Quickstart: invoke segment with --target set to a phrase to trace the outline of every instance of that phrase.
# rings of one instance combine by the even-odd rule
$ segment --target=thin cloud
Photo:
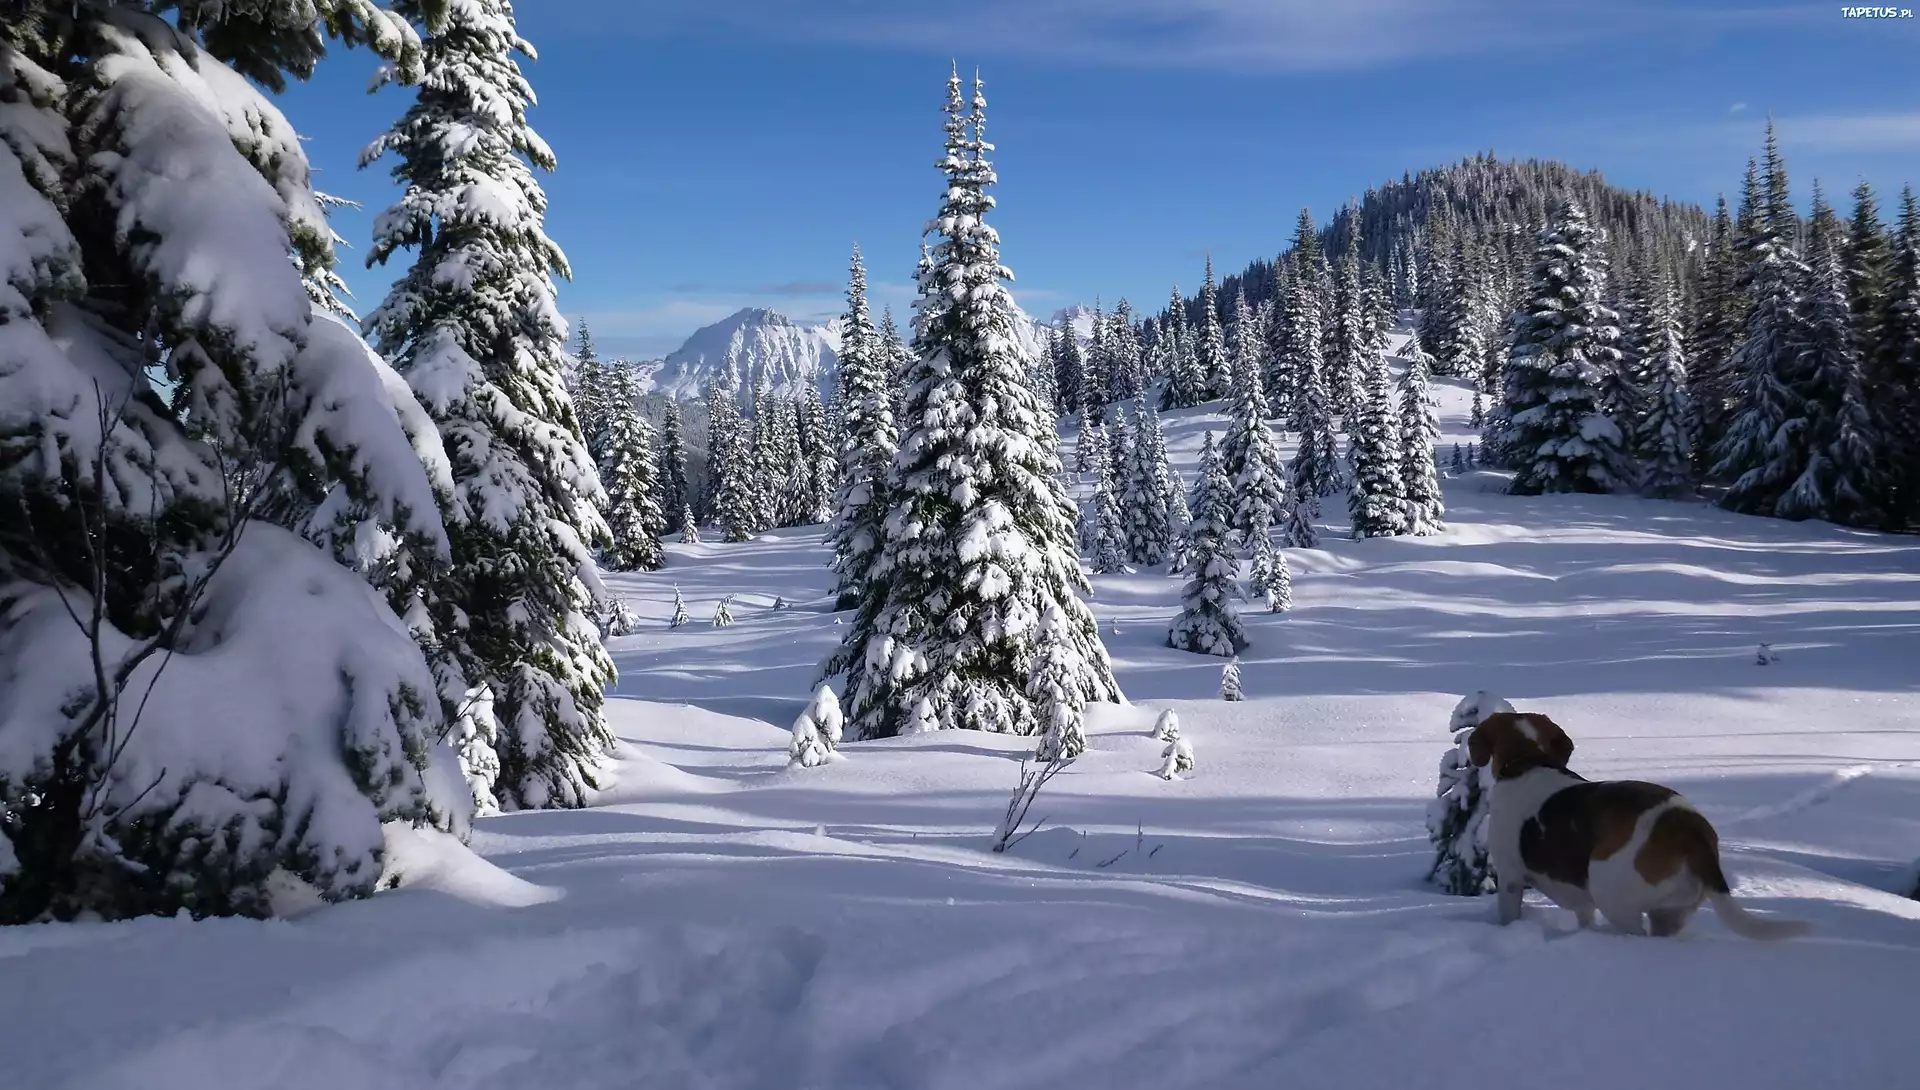
[[[1681,11],[1644,2],[1519,5],[1497,0],[974,0],[967,7],[968,53],[1033,56],[1122,67],[1193,68],[1247,72],[1304,72],[1368,68],[1414,59],[1493,53],[1612,37],[1684,32],[1692,36],[1807,20],[1805,5]],[[657,0],[645,6],[645,17],[613,9],[594,13],[635,33],[669,33],[718,29],[766,38],[846,43],[951,54],[954,39],[950,14],[943,9],[888,0],[837,0],[830,10],[798,0]]]
[[[1782,145],[1790,151],[1796,148],[1814,151],[1894,152],[1920,150],[1920,113],[1814,117],[1776,120],[1776,125]]]
[[[1731,105],[1728,112],[1734,114],[1740,113],[1744,111],[1748,108],[1748,104],[1744,102],[1736,102]]]

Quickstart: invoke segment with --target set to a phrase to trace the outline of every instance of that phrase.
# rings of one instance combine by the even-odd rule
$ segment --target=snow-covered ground
[[[1625,498],[1507,498],[1492,475],[1448,480],[1449,532],[1436,538],[1346,542],[1338,499],[1320,550],[1293,553],[1295,611],[1251,614],[1242,704],[1215,700],[1221,663],[1163,647],[1179,584],[1156,572],[1096,579],[1096,610],[1132,706],[1092,709],[1089,754],[1054,781],[1033,808],[1044,827],[1005,856],[985,850],[1030,741],[956,733],[847,746],[847,759],[815,770],[785,769],[786,726],[806,703],[816,664],[838,638],[818,532],[781,532],[744,545],[674,545],[666,572],[613,579],[644,623],[612,646],[624,678],[610,714],[625,744],[602,806],[483,820],[471,856],[419,835],[395,845],[403,888],[282,922],[166,920],[0,931],[0,1084],[25,1088],[287,1090],[738,1088],[1280,1087],[1859,1088],[1907,1085],[1920,1062],[1911,1010],[1920,973],[1920,904],[1893,893],[1920,846],[1920,541]],[[1573,932],[1571,917],[1535,900],[1521,924],[1496,928],[1491,900],[1443,897],[1421,883],[1430,857],[1423,822],[1456,697],[1482,687],[1552,715],[1574,735],[1583,774],[1659,780],[1684,790],[1719,827],[1738,894],[1756,908],[1814,920],[1813,937],[1770,945],[1741,941],[1705,913],[1676,941]],[[1164,707],[1177,708],[1199,766],[1180,782],[1160,781],[1149,724]],[[1209,414],[1166,418],[1176,465],[1190,473]],[[1465,392],[1442,385],[1443,421],[1464,440]],[[734,627],[708,626],[717,599],[737,591]],[[676,582],[696,623],[666,629]],[[1780,661],[1755,665],[1763,641]]]

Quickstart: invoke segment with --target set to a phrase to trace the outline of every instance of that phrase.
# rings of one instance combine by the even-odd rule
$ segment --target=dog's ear
[[[1540,747],[1551,767],[1566,770],[1575,748],[1573,740],[1559,725],[1544,715],[1534,714],[1533,723],[1540,739]]]
[[[1484,721],[1470,733],[1468,740],[1468,751],[1471,764],[1476,767],[1486,767],[1497,749],[1497,727],[1490,729],[1488,722]]]

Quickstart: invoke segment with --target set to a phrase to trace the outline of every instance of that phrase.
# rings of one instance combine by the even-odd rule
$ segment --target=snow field
[[[1436,537],[1345,540],[1343,503],[1329,502],[1322,549],[1293,551],[1294,612],[1247,609],[1242,703],[1217,700],[1221,661],[1164,646],[1182,582],[1154,571],[1095,578],[1094,607],[1130,705],[1089,708],[1088,749],[1033,804],[1042,829],[1001,856],[985,849],[1032,739],[958,732],[845,745],[846,760],[788,769],[788,727],[810,698],[817,664],[839,640],[818,530],[779,531],[742,544],[671,545],[664,572],[608,578],[641,621],[610,647],[623,676],[608,713],[623,746],[597,807],[482,819],[469,853],[429,836],[396,845],[401,888],[285,921],[138,922],[17,928],[0,934],[0,1049],[11,1085],[85,1088],[591,1088],[1446,1087],[1877,1087],[1904,1083],[1920,1060],[1909,1000],[1920,965],[1920,904],[1894,892],[1920,838],[1920,541],[1747,518],[1693,505],[1594,497],[1506,498],[1492,473],[1446,480],[1449,531]],[[1768,946],[1737,939],[1705,913],[1676,941],[1573,932],[1571,916],[1533,899],[1521,924],[1495,928],[1491,898],[1447,898],[1421,882],[1430,858],[1423,820],[1457,696],[1481,688],[1554,716],[1576,739],[1575,769],[1592,778],[1649,778],[1681,789],[1717,824],[1737,894],[1754,908],[1813,920],[1813,937]],[[1194,772],[1163,782],[1153,718],[1171,706],[1197,753]],[[1162,418],[1186,484],[1210,410]],[[1445,451],[1464,433],[1466,391],[1440,380]],[[705,624],[723,595],[736,594],[733,626]],[[668,630],[677,583],[695,623]],[[1757,643],[1770,642],[1781,661],[1755,666]]]

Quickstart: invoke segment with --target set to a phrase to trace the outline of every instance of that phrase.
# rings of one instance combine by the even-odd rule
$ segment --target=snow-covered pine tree
[[[836,501],[839,476],[839,453],[835,436],[836,430],[831,423],[817,384],[810,382],[805,385],[798,407],[797,420],[801,462],[800,470],[805,482],[805,512],[802,524],[831,524],[837,513]]]
[[[884,520],[891,500],[885,482],[898,446],[888,356],[883,350],[884,334],[876,338],[871,330],[863,261],[856,246],[851,263],[847,312],[844,318],[839,373],[843,415],[834,520],[826,538],[834,553],[832,564],[838,576],[837,609],[853,608],[866,587],[885,540]]]
[[[1086,402],[1082,385],[1087,368],[1077,333],[1069,321],[1058,332],[1056,364],[1057,408],[1060,415],[1074,415],[1082,412]]]
[[[757,500],[755,493],[756,469],[747,425],[740,413],[737,400],[738,382],[737,373],[730,363],[722,376],[715,381],[709,395],[709,461],[710,521],[719,527],[722,541],[735,543],[750,540],[756,530]]]
[[[1208,399],[1208,378],[1202,364],[1197,344],[1199,332],[1185,321],[1185,304],[1176,285],[1172,292],[1171,308],[1169,312],[1168,350],[1171,355],[1171,375],[1162,396],[1161,410],[1172,410],[1200,405]]]
[[[1327,274],[1311,212],[1303,207],[1297,220],[1292,252],[1293,271],[1281,306],[1284,310],[1283,335],[1269,357],[1268,386],[1288,428],[1305,436],[1315,426],[1314,412],[1326,412],[1324,385],[1320,389],[1321,401],[1317,407],[1308,401],[1308,388],[1324,381],[1324,353]]]
[[[1355,423],[1349,428],[1354,437],[1354,473],[1348,499],[1354,539],[1400,535],[1409,531],[1409,508],[1403,485],[1399,425],[1383,357],[1376,354],[1365,368],[1359,398],[1348,418]],[[1431,472],[1431,456],[1429,452],[1419,458]]]
[[[1259,374],[1263,380],[1266,366],[1264,337],[1261,324],[1256,318],[1256,308],[1249,305],[1243,285],[1234,294],[1233,323],[1231,331],[1228,397],[1239,388],[1241,374],[1249,369]]]
[[[692,507],[689,505],[682,508],[681,521],[681,539],[683,544],[700,544],[698,521],[695,516]]]
[[[610,395],[609,380],[612,369],[600,360],[586,321],[583,317],[578,323],[575,340],[573,377],[569,389],[574,401],[578,423],[590,453],[597,465],[604,454],[608,428]]]
[[[1224,657],[1239,654],[1248,644],[1235,603],[1244,597],[1237,580],[1238,563],[1232,548],[1233,491],[1211,431],[1204,437],[1186,537],[1188,558],[1192,576],[1183,589],[1182,608],[1170,627],[1168,644],[1175,649]]]
[[[838,701],[830,685],[823,682],[817,687],[812,699],[793,724],[789,749],[789,766],[816,767],[826,764],[836,756],[843,732],[843,718]]]
[[[1370,359],[1376,355],[1366,324],[1365,301],[1363,292],[1360,227],[1357,207],[1349,206],[1345,214],[1348,227],[1346,247],[1334,275],[1328,312],[1323,332],[1325,340],[1321,367],[1323,388],[1332,412],[1349,415],[1361,397]]]
[[[680,588],[675,584],[674,589],[673,612],[669,624],[670,628],[676,628],[688,622],[690,618]]]
[[[1187,491],[1175,470],[1169,469],[1168,516],[1168,528],[1172,541],[1168,555],[1168,575],[1178,575],[1187,571],[1191,558],[1187,534],[1191,521],[1190,509],[1186,499]]]
[[[598,506],[605,498],[563,382],[566,332],[555,306],[554,274],[567,275],[566,257],[544,232],[546,201],[532,170],[553,168],[553,154],[526,122],[533,93],[513,57],[534,53],[517,31],[508,0],[476,0],[448,8],[445,22],[424,46],[425,78],[415,103],[398,123],[362,151],[363,166],[392,153],[403,196],[377,220],[370,265],[412,248],[416,260],[366,322],[384,354],[393,359],[447,442],[456,506],[469,514],[451,531],[452,563],[437,593],[450,615],[439,631],[458,646],[468,682],[489,689],[498,720],[496,794],[506,807],[583,806],[597,781],[597,765],[614,741],[602,718],[603,691],[616,675],[591,621],[600,589],[589,549],[609,539]],[[411,17],[423,14],[417,0],[399,0],[394,9]],[[492,195],[483,202],[471,198],[477,187]]]
[[[751,532],[758,533],[778,524],[777,508],[783,482],[789,478],[788,467],[781,464],[778,438],[779,424],[778,405],[772,394],[769,370],[763,366],[756,380],[746,458]]]
[[[664,408],[656,465],[659,473],[659,507],[668,517],[668,532],[685,532],[685,520],[690,513],[691,494],[688,487],[686,445],[683,420],[677,402],[669,399]]]
[[[1876,526],[1884,521],[1874,502],[1888,491],[1880,461],[1885,449],[1866,395],[1849,305],[1844,229],[1816,183],[1807,231],[1807,273],[1796,376],[1804,408],[1803,425],[1785,442],[1797,450],[1795,460],[1805,466],[1775,506],[1774,514],[1787,519],[1818,518],[1849,525]]]
[[[1103,420],[1095,413],[1083,410],[1075,450],[1075,472],[1084,474],[1101,472],[1100,468],[1111,460],[1107,431]]]
[[[1144,388],[1144,375],[1139,338],[1134,326],[1133,315],[1128,301],[1122,297],[1110,318],[1105,343],[1107,353],[1106,382],[1108,404],[1121,404],[1134,399]]]
[[[1873,330],[1874,354],[1865,373],[1879,411],[1875,417],[1887,448],[1885,464],[1892,470],[1884,506],[1888,528],[1920,529],[1920,203],[1911,187],[1904,187],[1892,245],[1892,252]]]
[[[1292,580],[1290,566],[1284,550],[1276,549],[1274,553],[1274,562],[1266,593],[1270,612],[1286,612],[1292,609]]]
[[[1518,496],[1553,492],[1609,493],[1629,484],[1633,476],[1620,429],[1600,410],[1599,393],[1603,376],[1617,361],[1615,314],[1600,303],[1601,254],[1591,226],[1579,205],[1569,200],[1557,209],[1553,222],[1539,237],[1528,308],[1516,318],[1504,388],[1503,447],[1516,475],[1509,490]]]
[[[1513,705],[1483,690],[1462,699],[1452,713],[1449,730],[1454,743],[1441,758],[1437,796],[1428,806],[1427,825],[1436,855],[1427,878],[1447,893],[1469,897],[1493,891],[1493,878],[1487,850],[1488,794],[1482,789],[1480,771],[1471,761],[1467,743],[1472,730],[1493,713],[1514,711]]]
[[[1448,473],[1458,475],[1463,473],[1467,470],[1463,449],[1457,441],[1453,446],[1448,465]]]
[[[735,594],[727,594],[718,602],[712,622],[713,627],[725,627],[734,623],[731,607]]]
[[[1205,401],[1229,396],[1231,391],[1232,365],[1221,320],[1219,304],[1210,255],[1205,262],[1205,273],[1200,299],[1202,314],[1200,323],[1195,329],[1195,347],[1196,365],[1205,385]]]
[[[1302,471],[1308,466],[1297,452],[1290,466],[1290,479],[1280,531],[1280,545],[1287,548],[1316,548],[1318,544],[1316,523],[1320,515],[1320,499],[1312,485],[1312,478]]]
[[[617,367],[607,373],[606,438],[600,473],[606,494],[606,519],[611,539],[604,555],[609,568],[624,571],[652,571],[664,563],[661,540],[666,520],[659,506],[658,485],[651,431],[640,411],[633,368]]]
[[[1431,535],[1444,529],[1445,504],[1438,477],[1436,457],[1439,432],[1436,407],[1430,392],[1429,377],[1430,361],[1415,338],[1406,348],[1407,368],[1400,381],[1397,429],[1400,485],[1406,508],[1406,532],[1415,535]],[[1455,443],[1452,454],[1456,469],[1462,469],[1460,447]]]
[[[1097,296],[1090,321],[1090,336],[1087,348],[1082,357],[1083,366],[1080,384],[1083,407],[1097,415],[1103,415],[1109,403],[1107,374],[1109,369],[1108,321]]]
[[[1193,771],[1195,764],[1191,743],[1186,737],[1175,737],[1167,742],[1162,753],[1162,765],[1158,772],[1161,778],[1171,781],[1180,773]]]
[[[1656,498],[1680,498],[1693,494],[1693,429],[1696,419],[1688,394],[1688,369],[1680,322],[1678,292],[1671,283],[1663,284],[1650,312],[1649,336],[1642,340],[1642,366],[1649,382],[1645,392],[1647,411],[1634,435],[1635,450],[1641,465],[1643,491]]]
[[[1172,533],[1168,501],[1174,487],[1164,439],[1157,417],[1146,404],[1145,395],[1143,391],[1134,397],[1135,440],[1126,478],[1122,511],[1126,529],[1127,559],[1132,564],[1144,566],[1156,565],[1165,561],[1172,546]]]
[[[1126,532],[1120,509],[1111,462],[1103,461],[1096,479],[1093,498],[1093,507],[1095,523],[1092,551],[1092,571],[1097,574],[1117,574],[1125,572]]]
[[[1228,662],[1223,668],[1219,694],[1222,701],[1239,702],[1243,700],[1240,665],[1236,656]]]
[[[412,611],[449,546],[439,513],[453,486],[438,432],[391,369],[342,319],[332,233],[300,139],[268,96],[321,59],[320,20],[354,44],[373,44],[406,80],[421,76],[421,44],[403,20],[382,9],[321,0],[302,19],[263,19],[227,5],[178,14],[135,4],[9,5],[0,26],[0,414],[0,739],[0,925],[81,916],[267,914],[276,871],[291,874],[333,901],[370,893],[382,870],[383,821],[425,822],[437,808],[422,773],[449,728],[437,638]],[[378,547],[351,560],[346,545]]]
[[[1137,426],[1135,421],[1129,418],[1125,404],[1114,408],[1114,417],[1108,433],[1106,456],[1108,480],[1117,501],[1123,495],[1128,466],[1132,459],[1137,443]]]
[[[1085,699],[1079,680],[1085,673],[1085,664],[1078,659],[1078,652],[1068,619],[1057,607],[1050,607],[1041,619],[1038,646],[1025,686],[1025,693],[1042,724],[1035,759],[1044,764],[1077,758],[1085,752],[1087,745],[1084,722]]]
[[[1231,525],[1239,538],[1241,554],[1252,558],[1261,552],[1284,497],[1280,457],[1267,421],[1269,413],[1264,391],[1262,368],[1257,356],[1243,360],[1246,366],[1237,367],[1233,374],[1231,417],[1221,445],[1223,467],[1233,485],[1234,505]],[[1244,294],[1236,310],[1245,316]],[[1255,593],[1263,593],[1265,586],[1256,586]]]
[[[1057,609],[1060,638],[1070,644],[1077,666],[1070,685],[1077,700],[1122,701],[1092,613],[1078,595],[1090,591],[1073,544],[1074,505],[1065,493],[1051,439],[1053,422],[1041,417],[1012,345],[1011,306],[1002,283],[1012,275],[1000,264],[997,232],[983,220],[995,201],[985,190],[996,182],[985,137],[985,98],[977,77],[969,115],[957,73],[949,82],[942,208],[929,228],[940,237],[924,282],[903,437],[889,476],[888,538],[842,649],[828,662],[828,673],[845,673],[848,718],[857,737],[880,737],[922,728],[1030,731],[1037,720],[1025,691],[1041,618]]]
[[[1780,440],[1803,429],[1807,408],[1798,380],[1802,324],[1800,291],[1808,272],[1794,246],[1799,223],[1792,209],[1773,127],[1769,122],[1759,190],[1744,233],[1737,241],[1745,266],[1748,303],[1742,335],[1726,367],[1733,411],[1714,451],[1714,475],[1731,482],[1719,505],[1743,513],[1771,515],[1802,469],[1793,446]]]

